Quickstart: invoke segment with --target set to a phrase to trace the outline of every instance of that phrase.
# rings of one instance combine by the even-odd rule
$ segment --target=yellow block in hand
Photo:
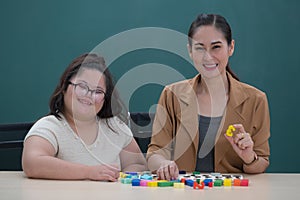
[[[233,125],[229,125],[228,130],[227,128],[226,134],[227,136],[232,137],[233,135],[233,131],[235,131],[236,130],[234,126]]]

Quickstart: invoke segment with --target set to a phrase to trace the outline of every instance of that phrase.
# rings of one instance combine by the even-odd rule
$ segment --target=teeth
[[[91,102],[84,100],[79,100],[80,102],[84,104],[91,105]]]
[[[217,67],[217,64],[204,64],[204,66],[208,68],[212,68]]]

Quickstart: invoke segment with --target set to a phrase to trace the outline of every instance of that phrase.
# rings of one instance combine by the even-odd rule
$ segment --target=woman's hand
[[[179,171],[177,166],[175,162],[174,161],[166,160],[162,162],[160,166],[157,170],[157,174],[159,179],[164,180],[173,180],[177,178],[179,174]]]
[[[226,139],[229,141],[236,153],[240,156],[243,161],[247,164],[251,163],[256,157],[256,153],[253,151],[253,147],[254,143],[249,133],[246,133],[242,124],[235,124],[233,125],[236,129],[235,133],[233,137],[228,136],[225,134]]]
[[[94,166],[88,166],[88,176],[87,174],[88,179],[93,180],[107,181],[111,181],[114,182],[118,180],[120,170],[117,165],[98,165]]]

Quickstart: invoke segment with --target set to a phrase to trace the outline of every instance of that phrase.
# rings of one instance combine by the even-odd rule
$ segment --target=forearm
[[[150,171],[155,171],[160,167],[163,162],[167,160],[167,159],[162,156],[163,155],[158,154],[155,154],[151,155],[148,159],[148,167]]]
[[[128,166],[123,169],[124,172],[140,172],[147,171],[148,169],[146,165],[144,164],[132,164]]]
[[[23,160],[23,169],[26,175],[30,178],[40,178],[51,179],[72,180],[79,180],[88,179],[88,175],[89,167],[85,165],[73,163],[66,161],[50,156],[38,156],[33,159],[27,160]]]
[[[265,157],[258,157],[257,160],[256,160],[252,163],[248,165],[246,164],[243,165],[243,169],[245,173],[254,174],[261,173],[265,172],[266,169],[269,165],[269,160],[264,158]]]

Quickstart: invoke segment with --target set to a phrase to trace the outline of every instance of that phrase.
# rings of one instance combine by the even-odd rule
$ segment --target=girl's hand
[[[88,179],[92,180],[109,181],[110,181],[114,182],[118,180],[119,176],[120,170],[117,165],[97,165],[95,166],[88,166],[88,176],[87,174]]]

